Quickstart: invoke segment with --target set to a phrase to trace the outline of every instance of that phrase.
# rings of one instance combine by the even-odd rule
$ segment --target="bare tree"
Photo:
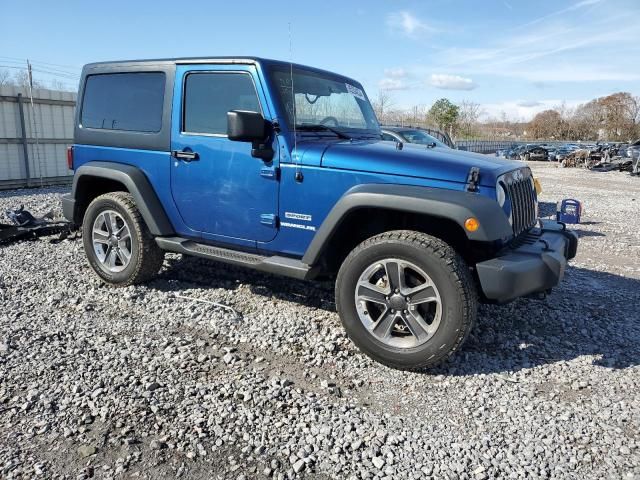
[[[4,69],[0,70],[0,87],[11,84],[11,75],[8,70]]]
[[[20,69],[14,75],[12,79],[12,84],[28,93],[29,87],[29,77],[28,72],[24,69]],[[32,81],[34,89],[39,88],[44,88],[44,86],[39,80],[33,79]]]
[[[74,91],[77,89],[74,87],[72,87],[68,84],[57,79],[52,79],[49,83],[49,88],[53,90],[64,91]]]
[[[559,134],[562,130],[562,118],[559,112],[553,109],[549,109],[537,114],[529,124],[528,128],[529,136],[535,139],[559,139]]]
[[[394,102],[390,94],[387,90],[380,89],[376,98],[373,103],[374,111],[379,121],[384,124],[388,120],[387,117],[390,111],[394,104]]]
[[[463,137],[472,137],[476,132],[481,111],[481,107],[480,104],[467,100],[463,100],[459,105],[458,128],[459,134]]]

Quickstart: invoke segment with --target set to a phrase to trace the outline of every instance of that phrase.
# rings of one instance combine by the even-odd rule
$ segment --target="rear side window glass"
[[[192,73],[187,75],[185,83],[183,127],[183,132],[204,134],[227,135],[227,112],[234,110],[243,110],[261,112],[260,106],[255,87],[249,74],[241,73]]]
[[[135,73],[101,74],[88,76],[85,85],[81,115],[81,126],[87,128],[132,131],[152,133],[161,131],[165,83],[165,74],[161,72],[141,72]]]

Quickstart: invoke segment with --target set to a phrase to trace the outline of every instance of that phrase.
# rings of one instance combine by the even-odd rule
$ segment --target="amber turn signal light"
[[[480,225],[478,220],[473,217],[469,217],[471,218],[466,219],[464,223],[464,226],[466,230],[470,232],[474,232],[477,231]]]

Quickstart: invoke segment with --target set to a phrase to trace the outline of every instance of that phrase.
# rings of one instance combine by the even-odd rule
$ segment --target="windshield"
[[[434,137],[420,130],[404,130],[399,133],[410,143],[414,143],[419,144],[426,145],[434,143],[439,147],[444,147],[449,148],[445,144]]]
[[[273,70],[272,76],[279,98],[287,116],[287,122],[291,128],[295,122],[297,128],[301,128],[317,126],[325,126],[338,131],[348,131],[352,133],[369,133],[380,135],[379,125],[372,108],[363,90],[358,84],[350,83],[341,77],[297,69],[293,69],[293,74],[288,70]],[[292,79],[295,101],[295,110],[293,105],[292,94]]]

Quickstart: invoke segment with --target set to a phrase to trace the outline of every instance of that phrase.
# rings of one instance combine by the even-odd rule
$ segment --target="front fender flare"
[[[478,194],[462,191],[416,186],[385,184],[363,184],[351,188],[339,199],[321,225],[304,255],[302,261],[308,265],[313,265],[318,261],[324,247],[349,213],[362,208],[382,208],[396,211],[423,214],[453,220],[465,231],[469,240],[487,242],[506,239],[514,234],[505,214],[496,201]],[[481,225],[475,232],[469,232],[464,229],[464,221],[470,217],[476,217]]]
[[[81,222],[78,206],[82,199],[77,198],[79,184],[90,177],[108,179],[122,183],[133,197],[135,203],[151,233],[156,236],[173,235],[175,231],[162,205],[148,179],[142,170],[134,166],[113,162],[93,161],[85,164],[78,168],[75,172],[70,200],[74,202],[73,215],[73,220],[76,224]]]

